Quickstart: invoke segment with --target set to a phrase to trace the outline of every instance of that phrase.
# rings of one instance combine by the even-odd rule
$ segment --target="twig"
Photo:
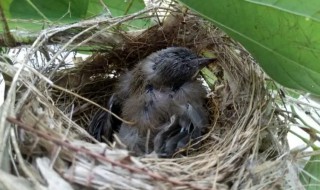
[[[14,133],[14,128],[11,128],[10,130],[11,142],[13,146],[14,152],[15,150],[15,154],[17,157],[17,159],[19,163],[19,165],[25,175],[28,176],[33,184],[35,189],[40,190],[42,190],[43,189],[40,184],[36,179],[32,173],[27,167],[25,163],[24,159],[21,154],[17,141],[16,136]]]
[[[312,105],[312,104],[301,101],[288,96],[287,96],[285,100],[287,101],[285,102],[291,102],[291,103],[304,105],[315,109],[320,110],[320,107],[315,105]]]

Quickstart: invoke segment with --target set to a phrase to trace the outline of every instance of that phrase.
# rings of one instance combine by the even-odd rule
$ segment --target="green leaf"
[[[43,19],[48,21],[63,20],[70,20],[82,18],[86,15],[87,8],[88,6],[89,0],[45,0],[47,1],[39,0],[13,0],[9,8],[10,14],[13,18],[22,19],[28,18],[29,19]]]
[[[268,75],[281,84],[291,88],[308,91],[312,93],[320,95],[320,33],[320,1],[316,0],[310,0],[306,1],[298,0],[208,0],[205,2],[197,0],[180,0],[192,9],[205,16],[226,32],[232,37],[240,42],[256,59]]]
[[[121,16],[134,13],[139,11],[145,8],[145,5],[143,0],[104,0],[105,3],[112,14],[113,17],[120,16]],[[149,26],[150,24],[149,19],[142,19],[138,20],[134,20],[129,22],[128,25],[132,27],[141,28],[145,28]]]
[[[129,14],[137,12],[145,7],[143,0],[133,0],[129,1],[123,0],[104,0],[105,3],[108,7],[114,17],[116,16],[120,16]]]
[[[320,189],[320,155],[314,155],[316,156],[312,156],[304,168],[300,175],[300,179],[306,190],[316,190]]]
[[[1,3],[3,10],[11,30],[26,30],[37,31],[54,24],[75,22],[86,17],[88,8],[89,0],[41,0],[2,0]],[[92,0],[92,3],[95,3],[99,0]],[[102,8],[96,10],[97,12],[101,12]]]
[[[136,12],[144,8],[145,6],[142,0],[103,0],[103,5],[100,0],[1,0],[0,3],[11,30],[19,30],[38,31],[42,29],[53,25],[77,22],[84,19],[108,13],[104,7],[107,7],[111,12],[113,16],[118,16]],[[146,25],[147,21],[142,21],[140,20],[129,23],[137,27],[142,27]],[[4,28],[0,28],[1,33]]]
[[[210,89],[214,89],[214,85],[217,80],[218,80],[216,76],[214,75],[212,71],[211,71],[207,68],[203,68],[201,71],[201,73],[205,81],[209,87]]]

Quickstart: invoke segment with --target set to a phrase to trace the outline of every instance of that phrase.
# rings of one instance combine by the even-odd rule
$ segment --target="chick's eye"
[[[186,64],[185,63],[183,69],[188,70],[192,69],[191,68],[190,65]]]

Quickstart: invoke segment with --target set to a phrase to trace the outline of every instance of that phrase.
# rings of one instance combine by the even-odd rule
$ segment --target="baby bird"
[[[209,125],[207,108],[205,106],[206,90],[201,81],[196,78],[201,68],[214,61],[214,59],[200,57],[195,54],[189,49],[182,47],[170,47],[165,49],[155,52],[139,62],[134,69],[121,76],[115,88],[115,91],[109,100],[107,108],[114,113],[127,121],[131,121],[133,124],[126,124],[105,111],[98,111],[93,118],[89,127],[89,132],[97,139],[101,141],[103,137],[109,141],[113,141],[113,135],[116,134],[123,143],[132,151],[137,155],[141,155],[148,154],[154,151],[161,157],[171,157],[176,151],[185,146],[192,140],[194,141],[202,135],[204,128]]]

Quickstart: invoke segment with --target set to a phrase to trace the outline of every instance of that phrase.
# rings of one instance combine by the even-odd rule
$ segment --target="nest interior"
[[[161,24],[156,24],[145,31],[129,32],[114,27],[106,31],[109,35],[98,35],[93,39],[109,48],[100,49],[87,59],[76,63],[74,67],[64,68],[50,65],[37,70],[30,67],[28,71],[21,71],[16,95],[6,100],[6,105],[14,105],[14,109],[7,109],[8,121],[7,125],[16,126],[10,136],[12,151],[15,158],[11,157],[9,173],[31,179],[26,183],[33,187],[43,188],[54,184],[53,180],[58,180],[64,189],[80,188],[109,189],[259,189],[290,188],[299,183],[296,170],[289,157],[286,137],[287,129],[284,122],[280,120],[272,99],[266,89],[265,76],[263,72],[244,48],[218,29],[192,13],[183,12],[176,8]],[[86,130],[94,113],[106,105],[118,76],[134,66],[137,62],[153,52],[170,46],[180,46],[187,47],[198,53],[211,52],[216,56],[217,62],[207,68],[217,77],[208,94],[208,106],[211,114],[211,126],[203,137],[201,147],[196,150],[191,150],[188,156],[168,159],[149,157],[133,157],[125,150],[114,148],[110,145],[98,142],[89,135]],[[13,76],[17,69],[12,67],[7,74]],[[114,40],[110,43],[110,37]]]

